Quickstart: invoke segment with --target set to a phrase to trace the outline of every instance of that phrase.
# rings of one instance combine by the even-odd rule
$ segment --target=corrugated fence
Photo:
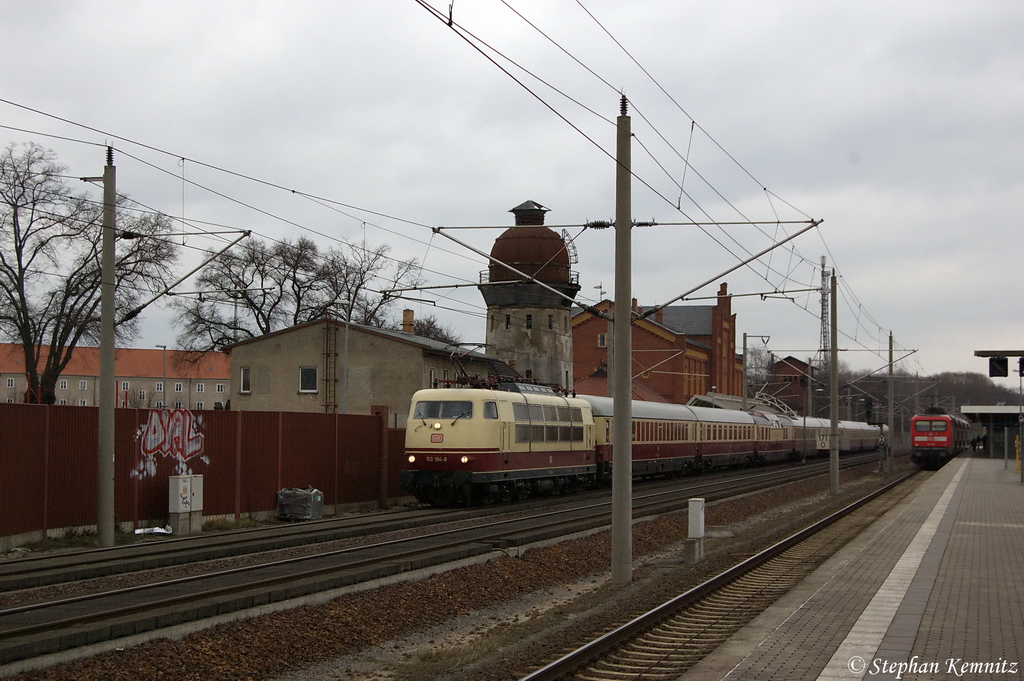
[[[403,465],[404,430],[386,428],[387,414],[361,415],[262,412],[117,409],[115,413],[115,509],[117,523],[163,524],[168,516],[169,475],[203,474],[203,514],[238,516],[275,510],[278,489],[315,487],[324,493],[324,505],[385,504],[400,495],[397,476]],[[2,403],[0,415],[0,538],[60,528],[88,526],[96,524],[98,409],[90,407],[51,406]]]

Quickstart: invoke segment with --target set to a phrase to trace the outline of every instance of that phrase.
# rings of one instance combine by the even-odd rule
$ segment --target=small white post
[[[689,535],[689,539],[701,539],[705,537],[704,517],[705,511],[705,498],[690,498],[688,509]]]
[[[703,560],[704,554],[705,528],[705,498],[690,498],[688,508],[688,526],[689,536],[686,542],[685,558],[688,563],[694,564]]]

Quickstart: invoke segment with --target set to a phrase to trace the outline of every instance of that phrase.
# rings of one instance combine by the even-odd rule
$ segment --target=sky
[[[119,191],[176,219],[189,257],[224,244],[199,230],[251,230],[261,239],[311,238],[327,249],[342,242],[389,247],[394,258],[416,260],[429,289],[402,304],[453,327],[467,342],[483,342],[485,307],[475,284],[487,262],[469,248],[487,252],[518,204],[531,199],[550,209],[546,223],[573,239],[583,302],[613,297],[614,230],[583,229],[585,222],[615,218],[615,120],[624,94],[632,128],[633,220],[658,223],[632,229],[632,292],[641,305],[660,305],[705,283],[681,304],[710,304],[721,283],[727,281],[740,334],[781,356],[813,357],[821,341],[821,260],[836,273],[840,360],[857,370],[885,372],[891,332],[900,369],[924,375],[947,371],[988,372],[975,350],[1024,350],[1024,304],[1021,300],[1024,192],[1024,5],[1015,0],[826,3],[808,0],[701,2],[689,0],[433,0],[210,2],[0,0],[0,38],[11,60],[0,76],[0,143],[36,142],[54,151],[73,177],[102,175],[107,143],[114,147]],[[173,313],[158,303],[146,313],[137,348],[174,343]],[[813,221],[822,223],[746,266],[736,266]],[[1017,388],[1016,375],[998,382]]]

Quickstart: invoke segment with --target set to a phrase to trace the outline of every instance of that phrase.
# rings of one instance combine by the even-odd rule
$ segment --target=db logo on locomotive
[[[443,443],[444,439],[444,435],[439,433],[435,433],[430,435],[430,443]]]

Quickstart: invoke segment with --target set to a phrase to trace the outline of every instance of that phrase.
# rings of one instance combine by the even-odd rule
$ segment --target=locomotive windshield
[[[919,432],[926,432],[931,431],[938,432],[945,431],[947,427],[947,423],[942,420],[918,420],[915,425],[915,429]]]
[[[442,419],[449,418],[453,419],[460,418],[464,419],[472,418],[473,412],[473,403],[470,401],[419,401],[416,405],[413,417],[417,419]]]

